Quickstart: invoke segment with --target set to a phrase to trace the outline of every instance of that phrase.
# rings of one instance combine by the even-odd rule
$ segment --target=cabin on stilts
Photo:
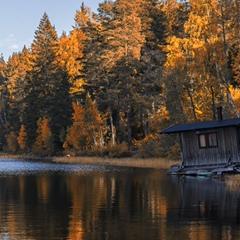
[[[173,125],[161,131],[160,134],[178,134],[180,143],[182,160],[181,164],[172,166],[170,170],[167,171],[167,174],[202,175],[220,174],[225,172],[240,173],[240,118],[228,119],[222,119],[222,110],[221,106],[218,110],[218,120],[183,124]]]

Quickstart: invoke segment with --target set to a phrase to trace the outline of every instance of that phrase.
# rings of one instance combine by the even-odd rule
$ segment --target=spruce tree
[[[27,130],[29,143],[31,146],[34,142],[36,137],[37,123],[38,119],[45,117],[50,120],[50,126],[53,134],[55,146],[55,150],[61,148],[60,133],[64,128],[65,130],[70,123],[71,109],[71,100],[69,94],[70,85],[68,81],[68,75],[66,69],[62,66],[59,51],[59,40],[55,29],[51,24],[47,14],[45,12],[35,33],[34,40],[31,47],[32,53],[32,69],[27,76],[28,84],[26,89],[27,95],[25,99],[25,105],[24,124]]]
[[[22,51],[18,53],[14,53],[9,59],[7,63],[6,74],[6,79],[7,95],[8,101],[7,99],[8,109],[7,113],[8,117],[9,127],[8,132],[13,131],[17,132],[20,128],[23,114],[24,106],[23,102],[25,94],[26,78],[27,72],[31,70],[31,64],[30,60],[31,58],[31,54],[25,46]]]
[[[141,20],[137,11],[139,6],[133,1],[127,1],[106,1],[100,5],[100,18],[102,21],[96,45],[100,48],[96,52],[97,58],[94,65],[95,69],[94,70],[99,74],[92,74],[88,81],[91,80],[91,86],[94,86],[94,92],[93,96],[98,97],[97,101],[100,111],[109,109],[111,122],[111,136],[115,135],[114,130],[116,125],[117,135],[117,142],[127,141],[130,148],[132,139],[131,125],[132,127],[132,111],[138,98],[136,88],[139,78],[138,65],[141,55],[141,50],[145,40],[142,30]],[[119,125],[125,125],[125,129],[124,129]]]

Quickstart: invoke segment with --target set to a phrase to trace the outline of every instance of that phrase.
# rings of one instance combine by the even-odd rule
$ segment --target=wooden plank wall
[[[231,162],[240,162],[239,156],[240,152],[239,141],[239,132],[237,127],[228,127],[224,128],[220,128],[200,131],[199,130],[197,135],[196,131],[182,132],[181,135],[182,148],[183,154],[184,166],[220,165],[228,163],[229,157],[231,157]],[[198,137],[198,133],[208,133],[211,132],[217,132],[218,147],[208,148],[199,148]]]

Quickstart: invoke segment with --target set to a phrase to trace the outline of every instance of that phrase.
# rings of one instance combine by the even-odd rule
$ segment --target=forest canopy
[[[83,3],[73,16],[75,23],[71,31],[58,36],[49,16],[44,13],[34,34],[33,42],[29,48],[24,46],[21,52],[12,54],[6,62],[2,56],[0,60],[0,144],[3,150],[15,153],[30,153],[41,155],[65,154],[107,156],[116,157],[137,155],[141,157],[152,157],[161,156],[173,158],[178,151],[173,140],[159,135],[160,130],[172,124],[216,119],[216,108],[222,105],[224,118],[239,117],[240,101],[240,21],[240,2],[235,0],[198,0],[180,1],[168,0],[164,1],[154,0],[106,0],[99,4],[97,14]]]

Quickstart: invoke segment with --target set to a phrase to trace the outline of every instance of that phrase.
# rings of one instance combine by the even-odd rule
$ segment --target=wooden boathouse
[[[173,125],[161,131],[160,134],[178,134],[181,150],[182,163],[178,166],[174,166],[166,173],[173,174],[197,174],[199,173],[206,174],[215,172],[216,173],[240,171],[239,165],[240,167],[240,118],[229,119],[223,120],[221,113],[217,120],[183,124]]]

